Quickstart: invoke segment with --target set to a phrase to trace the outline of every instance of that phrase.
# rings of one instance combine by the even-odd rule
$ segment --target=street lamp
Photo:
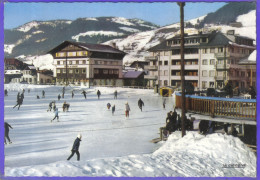
[[[157,53],[158,67],[158,89],[157,90],[160,95],[160,52]]]

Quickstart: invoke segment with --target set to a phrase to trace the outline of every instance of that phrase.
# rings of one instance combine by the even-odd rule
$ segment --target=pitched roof
[[[123,78],[131,78],[129,79],[133,78],[137,78],[144,73],[146,72],[143,71],[126,71],[128,72],[124,73]]]
[[[108,45],[96,44],[85,43],[81,42],[65,41],[59,45],[46,53],[54,53],[65,47],[70,44],[72,44],[78,47],[80,47],[84,49],[89,51],[102,52],[114,53],[121,54],[127,54],[124,52],[119,50]]]

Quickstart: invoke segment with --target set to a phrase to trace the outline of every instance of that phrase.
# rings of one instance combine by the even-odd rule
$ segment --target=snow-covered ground
[[[4,86],[10,91],[5,100],[5,121],[14,127],[10,131],[10,137],[13,143],[5,146],[5,176],[96,176],[138,177],[203,176],[247,176],[256,177],[256,155],[238,139],[228,135],[214,134],[203,136],[196,131],[188,132],[186,136],[182,139],[180,132],[173,133],[166,142],[154,144],[149,141],[159,136],[159,128],[165,125],[166,113],[174,108],[174,97],[167,98],[166,111],[162,107],[162,97],[155,94],[150,90],[119,88],[105,88],[67,87],[64,99],[58,101],[57,97],[62,91],[62,86],[49,86],[10,84]],[[81,160],[76,162],[76,154],[70,161],[66,160],[69,155],[73,143],[78,133],[83,135],[79,150],[81,155]],[[55,99],[59,110],[60,122],[55,121],[51,123],[50,121],[54,116],[54,112],[47,112],[48,104]],[[25,101],[19,110],[11,108],[15,105],[17,92],[25,88]],[[127,100],[131,109],[129,119],[124,117],[124,105]],[[71,109],[67,112],[62,112],[61,106],[64,101],[70,103]],[[108,102],[117,107],[114,115],[105,107]],[[142,113],[138,107],[137,102],[141,97],[145,105]],[[225,165],[238,164],[245,166],[244,168],[226,168]],[[36,95],[41,96],[42,89],[46,91],[45,98],[36,99]],[[83,89],[88,91],[86,100],[81,93]],[[101,92],[101,97],[98,101],[96,93],[98,88]],[[118,90],[118,99],[114,99],[113,92]],[[73,88],[75,95],[72,100],[71,93]],[[26,92],[29,87],[31,92]]]

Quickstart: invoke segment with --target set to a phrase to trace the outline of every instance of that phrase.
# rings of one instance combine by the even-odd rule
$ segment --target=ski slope
[[[64,99],[58,101],[57,97],[62,91],[62,86],[50,86],[10,84],[4,86],[10,93],[5,98],[5,120],[14,128],[10,130],[10,137],[13,143],[5,146],[5,176],[88,176],[93,177],[102,176],[125,177],[155,177],[188,176],[209,176],[213,177],[220,176],[245,176],[256,177],[256,155],[238,139],[228,135],[216,134],[203,136],[194,131],[189,133],[182,139],[180,132],[173,133],[166,142],[154,144],[149,141],[159,136],[159,128],[165,125],[166,112],[172,110],[175,102],[174,97],[166,98],[166,110],[162,108],[162,97],[155,94],[150,90],[119,88],[107,88],[67,87]],[[76,162],[76,154],[70,161],[66,160],[69,155],[74,141],[78,133],[82,133],[82,139],[80,147],[81,160]],[[49,102],[55,100],[59,109],[59,122],[55,121],[51,123],[50,121],[54,116],[54,112],[47,112]],[[24,103],[19,110],[12,108],[16,103],[17,91],[21,92],[24,87],[25,91]],[[223,168],[224,164],[232,163],[246,164],[244,168]],[[125,119],[124,106],[127,100],[131,109],[129,118]],[[62,112],[62,105],[64,101],[70,104],[71,109],[67,112]],[[117,107],[114,115],[105,105],[109,102]],[[138,108],[137,102],[140,97],[144,102],[143,112]],[[41,97],[41,90],[45,90],[45,98],[36,99],[37,94]],[[81,93],[83,89],[88,92],[86,100]],[[99,88],[102,97],[98,100],[96,93]],[[114,99],[114,90],[118,90],[118,99]],[[71,93],[73,88],[75,95],[72,100]],[[29,87],[31,92],[26,92]]]

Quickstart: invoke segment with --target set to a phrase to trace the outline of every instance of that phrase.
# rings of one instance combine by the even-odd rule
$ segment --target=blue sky
[[[17,27],[31,21],[36,20],[48,20],[63,19],[74,20],[81,17],[90,17],[113,16],[129,18],[137,18],[152,22],[153,23],[162,26],[174,23],[179,21],[179,7],[176,2],[158,3],[132,3],[134,2],[126,3],[106,3],[102,2],[98,3],[77,2],[71,3],[32,3],[18,2],[20,3],[5,2],[4,7],[4,28],[9,29]],[[187,20],[201,16],[214,11],[226,4],[224,2],[204,3],[197,3],[187,2],[184,8],[185,16],[185,20]]]

